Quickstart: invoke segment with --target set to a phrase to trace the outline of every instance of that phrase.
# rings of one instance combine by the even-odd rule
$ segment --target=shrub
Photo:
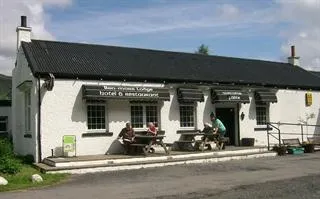
[[[12,157],[14,156],[12,143],[7,139],[6,138],[2,138],[1,140],[0,138],[0,159],[5,158]]]
[[[22,157],[23,163],[27,164],[31,164],[34,163],[34,156],[30,154],[28,154]]]
[[[21,163],[16,159],[7,157],[3,158],[1,158],[0,161],[0,171],[1,173],[14,174],[18,173],[21,169],[22,167]]]

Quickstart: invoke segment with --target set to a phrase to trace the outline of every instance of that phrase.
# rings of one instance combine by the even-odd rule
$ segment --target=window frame
[[[130,107],[129,105],[130,111],[130,121],[133,127],[136,131],[143,130],[145,130],[147,127],[147,108],[148,106],[152,106],[156,107],[156,116],[157,120],[156,125],[156,129],[160,129],[161,124],[160,119],[160,107],[158,103],[130,103]],[[135,127],[133,126],[134,124],[132,118],[132,107],[135,106],[141,106],[142,108],[142,123],[143,123],[142,127]]]
[[[107,132],[108,130],[108,124],[107,109],[107,105],[105,101],[87,101],[86,104],[86,126],[87,132]],[[104,128],[98,129],[89,129],[89,121],[88,106],[103,106],[104,108]]]
[[[179,128],[185,130],[187,130],[192,129],[190,130],[196,129],[197,125],[197,116],[196,118],[197,111],[197,107],[195,103],[180,103],[179,106]],[[193,126],[182,126],[181,109],[181,107],[192,107],[193,109]]]
[[[27,89],[24,93],[24,118],[25,116],[24,124],[25,134],[30,134],[31,132],[31,123],[32,112],[31,114],[32,109],[31,90],[32,89]]]
[[[256,125],[259,126],[265,126],[268,124],[266,123],[270,121],[269,118],[270,120],[269,109],[269,103],[259,103],[257,104],[256,105],[255,111],[256,115]],[[258,111],[257,109],[259,108],[265,108],[265,119],[265,123],[262,122],[257,119],[262,117],[260,116],[258,118]],[[262,118],[263,117],[264,117],[263,115]]]
[[[5,125],[5,131],[1,131],[0,129],[0,134],[3,133],[8,133],[8,129],[9,131],[8,126],[8,116],[0,116],[0,123],[4,123]]]

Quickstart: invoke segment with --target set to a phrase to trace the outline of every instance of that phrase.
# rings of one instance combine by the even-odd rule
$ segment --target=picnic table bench
[[[180,136],[179,140],[175,141],[176,145],[178,150],[187,150],[191,151],[195,150],[194,144],[197,142],[200,142],[194,137],[199,136],[203,136],[204,134],[199,130],[179,130],[178,129],[177,134],[180,134]]]
[[[199,150],[204,151],[206,146],[209,144],[211,145],[213,143],[217,144],[218,142],[218,149],[220,150],[224,149],[225,145],[225,144],[229,142],[229,138],[227,137],[217,138],[217,140],[208,141],[200,139],[196,139],[197,136],[211,136],[214,134],[210,133],[204,133],[200,131],[202,130],[179,130],[178,129],[177,134],[180,134],[180,137],[178,141],[175,141],[176,144],[177,142],[178,148],[178,149],[183,150]]]
[[[143,152],[146,157],[149,153],[149,152],[153,145],[159,145],[164,149],[166,154],[169,154],[169,151],[163,141],[164,137],[165,139],[164,131],[158,131],[158,134],[155,136],[149,135],[148,136],[146,131],[142,131],[144,132],[136,132],[135,138],[134,141],[130,146],[137,147],[141,152],[141,148]]]

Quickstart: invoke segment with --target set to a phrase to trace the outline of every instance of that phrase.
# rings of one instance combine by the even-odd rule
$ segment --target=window
[[[99,102],[95,102],[87,104],[87,125],[89,130],[97,130],[106,129],[106,108],[105,104],[102,103],[104,102],[97,103]]]
[[[153,122],[157,128],[158,126],[158,106],[156,105],[132,105],[131,108],[131,123],[133,128],[146,128],[148,122]]]
[[[195,106],[192,104],[188,105],[180,105],[180,127],[195,127]]]
[[[31,130],[31,92],[32,91],[28,90],[26,91],[25,92],[25,130],[28,134]]]
[[[6,116],[0,116],[0,133],[5,133],[9,130],[7,129],[8,127],[8,117]]]
[[[257,125],[266,125],[266,124],[269,120],[268,105],[256,105],[256,119]]]

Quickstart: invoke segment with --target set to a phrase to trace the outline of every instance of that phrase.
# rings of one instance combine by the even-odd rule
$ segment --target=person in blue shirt
[[[223,137],[224,136],[226,132],[226,128],[224,124],[221,122],[222,121],[218,119],[213,112],[211,112],[210,117],[212,123],[212,127],[214,131],[213,134],[217,134],[221,137]]]

